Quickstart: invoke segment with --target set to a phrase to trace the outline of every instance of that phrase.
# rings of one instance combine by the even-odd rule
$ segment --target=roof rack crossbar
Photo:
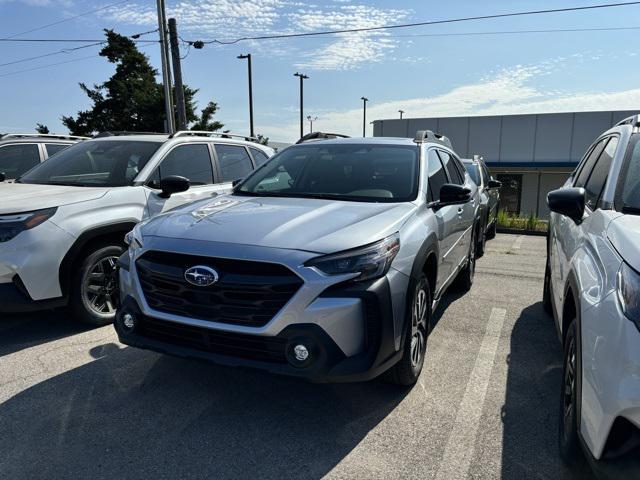
[[[635,126],[633,127],[640,126],[640,115],[634,115],[629,117],[628,117],[618,122],[615,126],[630,125]]]
[[[187,136],[212,136],[222,138],[228,138],[232,139],[235,138],[242,139],[248,141],[259,142],[258,138],[247,135],[242,135],[220,132],[205,131],[189,130],[181,130],[183,131],[178,131],[169,136],[169,138],[173,138]]]
[[[8,133],[6,134],[0,134],[0,139],[15,138],[21,138],[38,137],[56,139],[83,140],[88,139],[91,137],[73,135],[55,134],[28,133]]]
[[[92,137],[95,138],[101,138],[115,136],[140,135],[167,135],[164,133],[155,132],[133,131],[102,131]]]
[[[443,135],[435,133],[430,130],[418,130],[414,138],[414,143],[421,144],[425,142],[433,142],[442,144],[452,149],[452,144],[449,138]]]

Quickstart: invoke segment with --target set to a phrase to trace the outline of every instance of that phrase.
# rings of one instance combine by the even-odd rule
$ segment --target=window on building
[[[436,150],[429,150],[428,163],[428,184],[429,182],[428,201],[430,202],[439,200],[441,186],[449,182],[447,176]]]
[[[441,159],[443,164],[448,172],[451,183],[461,185],[464,183],[464,177],[459,170],[452,157],[449,153],[442,151],[437,151]]]
[[[222,181],[228,182],[243,178],[249,174],[253,169],[253,164],[245,148],[241,146],[218,144],[215,146],[217,154],[219,166],[222,177]]]
[[[13,179],[17,178],[24,173],[40,163],[40,158],[37,144],[15,144],[3,146],[0,150],[0,172],[4,173],[8,179]]]
[[[212,166],[208,146],[204,144],[189,144],[179,146],[170,151],[159,166],[159,177],[162,178],[173,175],[187,177],[192,185],[204,185],[213,183],[213,177]]]
[[[587,206],[592,210],[596,209],[604,188],[610,169],[612,161],[614,155],[619,141],[617,137],[612,137],[607,144],[596,163],[584,187],[586,192],[587,200]]]
[[[503,183],[500,192],[500,210],[504,210],[509,213],[519,215],[520,213],[520,207],[522,187],[522,174],[497,174],[497,180]]]

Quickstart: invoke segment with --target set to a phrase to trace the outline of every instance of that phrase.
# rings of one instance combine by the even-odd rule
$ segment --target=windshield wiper
[[[622,213],[629,214],[640,215],[640,207],[631,206],[631,205],[624,204],[622,208]]]

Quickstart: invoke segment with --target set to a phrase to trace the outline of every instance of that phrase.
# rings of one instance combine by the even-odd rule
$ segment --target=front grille
[[[277,363],[286,363],[285,351],[286,345],[286,339],[274,337],[264,337],[253,335],[248,335],[217,331],[204,328],[186,325],[145,317],[137,324],[136,333],[146,338],[200,351],[253,360]]]
[[[136,263],[138,275],[146,301],[153,310],[186,317],[243,326],[260,327],[268,323],[293,296],[303,283],[301,279],[286,267],[277,264],[230,259],[226,259],[150,251],[144,254]],[[208,287],[195,286],[187,282],[184,277],[185,270],[197,265],[203,265],[215,269],[219,275],[219,281]]]

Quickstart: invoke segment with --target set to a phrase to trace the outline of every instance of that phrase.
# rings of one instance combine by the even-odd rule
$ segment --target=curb
[[[526,235],[535,236],[547,236],[547,231],[526,230],[509,228],[497,227],[496,231],[497,233],[510,234]]]

